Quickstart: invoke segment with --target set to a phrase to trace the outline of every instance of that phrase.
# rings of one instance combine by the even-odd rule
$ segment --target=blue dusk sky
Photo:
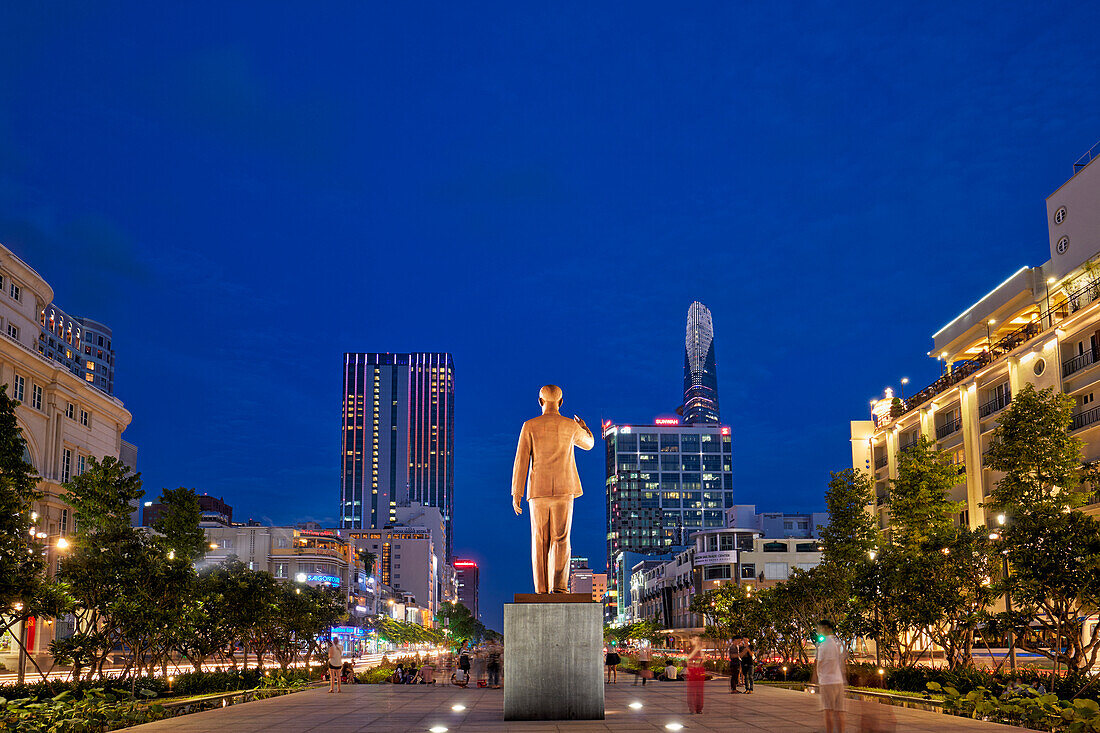
[[[850,465],[849,420],[866,418],[869,399],[907,375],[915,388],[935,378],[938,364],[926,356],[932,333],[1016,269],[1048,259],[1044,198],[1070,176],[1073,163],[1100,135],[1100,8],[1098,3],[498,3],[35,3],[8,3],[0,13],[0,239],[52,283],[61,308],[111,325],[117,354],[116,392],[134,416],[125,438],[137,445],[147,492],[183,485],[224,497],[241,520],[336,522],[339,492],[341,358],[344,351],[450,351],[456,362],[455,552],[481,563],[483,619],[500,629],[502,601],[530,589],[527,518],[510,512],[509,477],[519,425],[537,412],[538,386],[551,381],[564,387],[566,412],[589,420],[648,421],[680,404],[686,307],[697,298],[714,312],[722,419],[733,428],[736,500],[770,510],[820,510],[828,472]],[[603,443],[579,458],[585,493],[575,504],[574,551],[604,565]]]

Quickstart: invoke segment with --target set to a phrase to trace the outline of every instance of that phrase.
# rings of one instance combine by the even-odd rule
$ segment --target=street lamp
[[[905,387],[909,382],[909,377],[904,377],[900,379],[901,389],[901,398],[904,403],[905,400]]]
[[[1011,620],[1012,609],[1011,592],[1009,582],[1009,569],[1007,555],[1007,550],[1002,550],[1002,578],[1005,583],[1005,601],[1006,613],[1009,618],[1008,638],[1009,646],[1009,665],[1012,672],[1016,672],[1017,664],[1015,645],[1015,636]],[[1003,539],[1003,531],[995,530],[989,534],[989,538],[994,541],[999,541]],[[1001,526],[1005,525],[1007,519],[1005,513],[999,513],[996,518],[997,523]]]
[[[64,551],[68,549],[69,543],[65,537],[61,537],[57,540],[56,547],[59,551]]]
[[[301,583],[305,583],[307,580],[307,574],[302,572],[297,573],[295,578],[297,582]]]

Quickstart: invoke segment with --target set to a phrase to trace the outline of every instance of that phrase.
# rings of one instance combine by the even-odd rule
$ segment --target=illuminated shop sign
[[[340,577],[327,575],[312,574],[307,576],[307,581],[311,582],[328,583],[334,586],[339,586],[341,581]]]

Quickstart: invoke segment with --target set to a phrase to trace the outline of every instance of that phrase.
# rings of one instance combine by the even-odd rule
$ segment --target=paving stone
[[[523,733],[665,732],[665,723],[680,722],[686,731],[817,733],[824,729],[815,696],[761,685],[753,695],[729,695],[727,681],[719,679],[706,684],[704,714],[687,715],[684,683],[651,683],[643,687],[621,682],[605,686],[606,719],[601,721],[503,721],[503,691],[435,686],[349,685],[338,695],[329,695],[323,688],[218,709],[130,728],[141,733],[189,733],[203,731],[232,731],[238,733],[256,731],[348,733],[367,730],[376,733],[426,732],[437,724],[457,733],[492,733],[511,730]],[[1009,733],[1023,729],[916,710],[893,707],[899,733],[939,733],[946,731]],[[850,700],[848,730],[856,730],[860,703]],[[467,709],[455,713],[450,706],[461,703]],[[636,700],[644,706],[636,711],[627,706]]]

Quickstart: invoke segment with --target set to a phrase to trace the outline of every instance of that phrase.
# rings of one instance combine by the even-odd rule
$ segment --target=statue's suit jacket
[[[588,451],[595,444],[592,432],[583,428],[575,421],[556,413],[547,413],[524,422],[520,436],[513,470],[512,493],[514,500],[522,498],[526,484],[528,500],[553,497],[577,497],[583,495],[573,449],[574,445]]]

